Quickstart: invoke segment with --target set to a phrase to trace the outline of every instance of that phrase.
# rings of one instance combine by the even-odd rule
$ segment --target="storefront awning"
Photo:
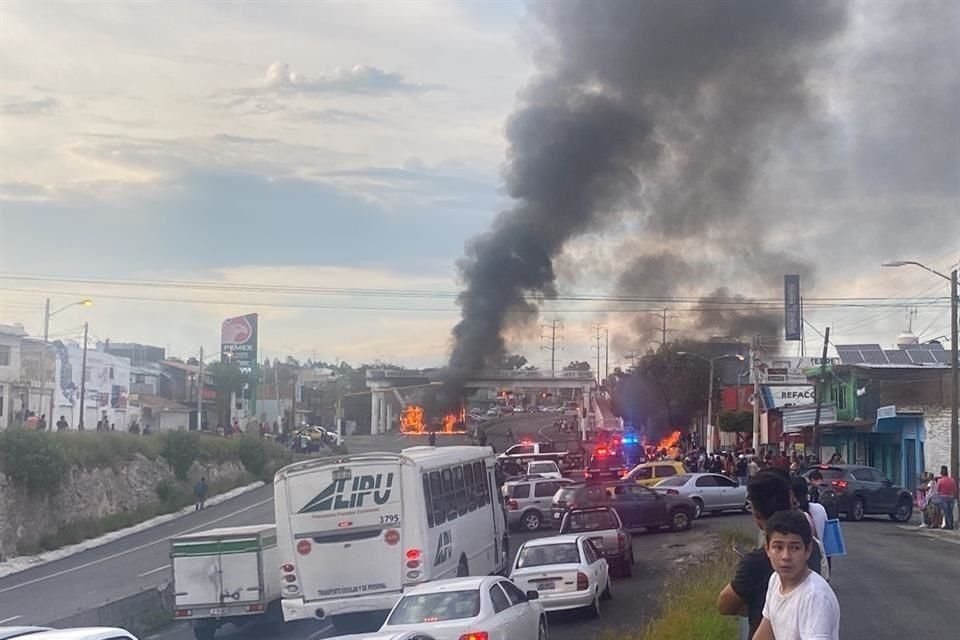
[[[816,419],[817,408],[815,404],[792,407],[786,407],[781,410],[783,422],[783,430],[785,434],[801,432],[806,427],[812,427]],[[819,426],[824,427],[829,426],[837,422],[837,411],[835,403],[821,406]]]

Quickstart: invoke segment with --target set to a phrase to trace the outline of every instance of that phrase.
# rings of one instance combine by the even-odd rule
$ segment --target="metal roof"
[[[949,354],[939,342],[919,345],[908,345],[902,348],[885,350],[878,344],[863,344],[837,345],[836,348],[842,364],[868,368],[913,368],[917,367],[932,368],[949,368]]]

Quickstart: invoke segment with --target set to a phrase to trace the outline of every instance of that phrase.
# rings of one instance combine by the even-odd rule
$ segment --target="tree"
[[[511,370],[521,370],[528,362],[524,356],[516,354],[510,354],[508,355],[504,355],[496,365],[498,369]]]
[[[589,363],[585,361],[571,361],[570,363],[563,367],[563,371],[590,371],[591,367]]]
[[[753,415],[751,411],[723,411],[718,416],[718,427],[721,432],[731,432],[748,433],[752,432],[753,426]]]
[[[254,382],[254,378],[240,370],[238,364],[226,362],[214,362],[207,369],[214,378],[217,394],[218,412],[222,420],[226,420],[230,413],[230,406],[231,394],[242,392],[245,385]]]

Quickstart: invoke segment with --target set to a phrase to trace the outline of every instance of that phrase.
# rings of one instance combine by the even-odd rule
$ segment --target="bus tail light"
[[[589,582],[588,578],[586,574],[582,572],[577,572],[577,590],[580,591],[587,590],[589,587]]]
[[[312,545],[310,541],[305,539],[303,539],[297,542],[296,548],[297,552],[301,555],[308,555],[312,549]]]
[[[282,566],[282,571],[285,573],[292,573],[295,569],[294,565],[291,563],[287,563],[283,565]]]
[[[418,549],[410,549],[405,552],[406,562],[406,567],[409,569],[419,569],[422,565],[422,551]],[[418,576],[419,578],[419,571]]]

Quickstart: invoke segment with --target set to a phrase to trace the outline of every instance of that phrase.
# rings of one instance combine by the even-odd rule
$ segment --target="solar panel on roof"
[[[885,354],[882,350],[862,350],[861,352],[866,362],[870,364],[889,364],[889,363]]]
[[[918,364],[925,363],[934,363],[936,361],[932,354],[929,350],[923,350],[916,349],[908,351],[913,362]]]
[[[845,364],[854,364],[863,363],[864,360],[858,349],[851,349],[838,347],[837,351],[842,363]]]
[[[885,353],[889,362],[892,364],[905,365],[911,364],[911,361],[905,351],[899,350],[886,350]]]

